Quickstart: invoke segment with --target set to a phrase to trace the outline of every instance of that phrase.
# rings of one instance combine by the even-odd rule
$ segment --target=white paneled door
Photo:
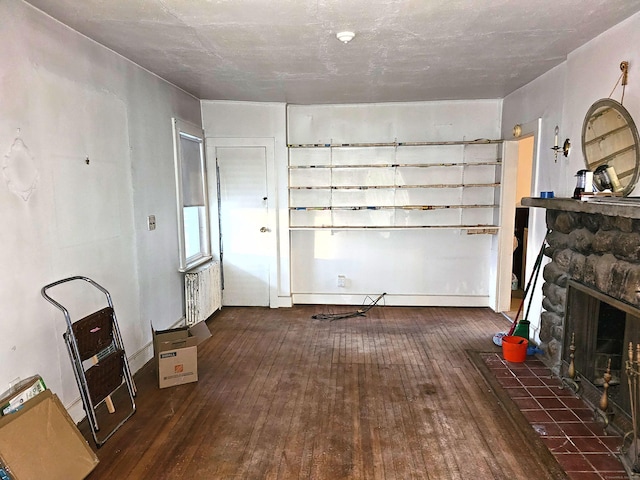
[[[220,194],[219,203],[222,266],[224,286],[222,302],[226,306],[269,306],[270,288],[271,236],[275,234],[269,224],[266,149],[260,146],[240,147],[219,147],[215,148],[219,177]]]

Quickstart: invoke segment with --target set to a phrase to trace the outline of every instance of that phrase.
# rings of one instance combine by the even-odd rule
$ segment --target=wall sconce
[[[555,155],[554,161],[557,162],[558,153],[561,152],[563,153],[564,157],[568,157],[571,147],[570,139],[566,138],[562,146],[559,146],[558,141],[559,127],[556,125],[555,130],[554,146],[550,149],[554,150],[554,157]]]

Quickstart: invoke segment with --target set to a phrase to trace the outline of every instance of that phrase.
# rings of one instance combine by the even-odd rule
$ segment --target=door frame
[[[495,297],[492,308],[497,312],[505,312],[510,310],[511,300],[511,285],[513,261],[513,232],[515,224],[517,166],[518,156],[518,142],[523,138],[530,136],[534,137],[531,192],[537,191],[539,182],[539,167],[542,117],[521,125],[521,132],[518,137],[505,141],[503,147],[503,172],[501,181],[500,210],[500,226],[497,251],[496,284]],[[532,227],[535,223],[533,219],[534,215],[529,214],[528,243],[530,247],[534,245],[533,239],[537,234]],[[537,254],[536,248],[530,248],[526,258],[527,279],[533,264],[529,260],[532,251]]]
[[[253,147],[264,148],[266,156],[266,179],[268,200],[267,201],[267,227],[270,231],[265,240],[271,253],[269,264],[269,307],[274,308],[278,307],[279,275],[278,240],[280,235],[277,217],[277,207],[278,203],[275,161],[275,139],[271,137],[206,137],[208,183],[209,189],[210,211],[218,213],[217,172],[215,166],[218,148],[249,148]],[[220,239],[219,222],[210,222],[211,239]],[[212,248],[220,258],[219,242]]]

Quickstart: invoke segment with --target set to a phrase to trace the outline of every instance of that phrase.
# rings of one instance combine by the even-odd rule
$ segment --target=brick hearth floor
[[[557,377],[553,377],[543,362],[530,355],[524,363],[512,363],[504,361],[499,353],[488,353],[482,355],[484,362],[517,406],[572,480],[619,480],[628,478],[624,468],[617,456],[623,438],[613,433],[606,432],[601,424],[594,421],[593,410],[582,400],[576,397],[569,388],[560,389],[561,382]]]

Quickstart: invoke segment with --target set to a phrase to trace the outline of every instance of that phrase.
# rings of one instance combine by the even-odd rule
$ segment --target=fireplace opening
[[[598,306],[597,319],[596,340],[593,371],[590,380],[596,385],[601,386],[610,361],[610,372],[612,376],[611,384],[614,385],[620,381],[621,373],[624,367],[623,352],[624,354],[624,336],[626,323],[625,316],[625,312],[605,302],[601,301]]]
[[[640,339],[640,311],[635,307],[575,281],[570,280],[567,288],[563,350],[562,356],[565,372],[570,360],[570,346],[573,337],[575,347],[574,362],[581,384],[582,394],[594,407],[598,405],[604,382],[603,378],[610,363],[611,378],[608,391],[609,402],[615,412],[631,417],[628,381],[625,371],[628,354],[629,343],[637,344]]]

